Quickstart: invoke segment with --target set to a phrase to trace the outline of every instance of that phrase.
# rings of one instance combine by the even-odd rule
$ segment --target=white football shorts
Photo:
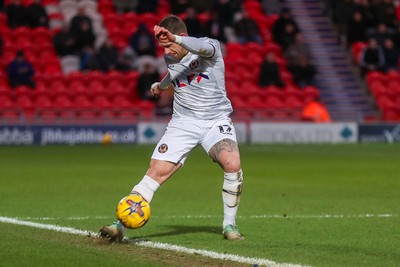
[[[219,120],[208,120],[172,118],[167,127],[163,136],[155,148],[151,158],[154,159],[184,164],[184,162],[192,149],[201,144],[205,151],[208,153],[212,146],[222,140],[227,138],[237,142],[235,129],[230,118],[226,118]]]

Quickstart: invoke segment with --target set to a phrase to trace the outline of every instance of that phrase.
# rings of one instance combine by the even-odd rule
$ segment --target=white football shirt
[[[169,79],[169,82],[173,84],[174,90],[173,117],[187,117],[205,120],[212,120],[229,116],[232,111],[232,106],[230,101],[227,97],[225,86],[225,68],[222,54],[220,44],[217,40],[208,38],[181,37],[181,43],[179,44],[189,51],[179,62],[168,57],[164,57],[168,67],[168,75],[163,79],[162,84],[165,78]]]

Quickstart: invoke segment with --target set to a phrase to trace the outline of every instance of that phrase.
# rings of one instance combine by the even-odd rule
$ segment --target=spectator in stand
[[[361,72],[363,76],[370,71],[382,71],[384,70],[385,62],[383,50],[381,46],[377,43],[376,39],[372,38],[368,40],[368,45],[361,51],[359,63],[361,68]]]
[[[280,76],[280,72],[279,67],[275,60],[275,55],[272,53],[267,53],[267,54],[263,62],[262,61],[259,77],[259,84],[262,88],[263,87],[274,85],[274,86],[283,87],[284,84],[282,82]]]
[[[211,11],[211,19],[207,21],[204,27],[204,35],[214,39],[216,39],[223,43],[227,42],[222,25],[221,25],[219,17],[217,12],[213,11]]]
[[[333,9],[333,19],[335,26],[336,24],[337,31],[340,37],[341,41],[346,37],[346,33],[347,31],[346,27],[348,22],[351,18],[353,13],[355,10],[355,6],[353,2],[353,0],[334,0],[336,1],[332,1]]]
[[[275,42],[282,45],[284,42],[285,36],[285,32],[287,28],[287,25],[292,25],[293,33],[296,34],[300,31],[298,26],[297,24],[292,17],[289,9],[285,8],[284,8],[276,21],[272,27],[272,32]]]
[[[80,25],[80,27],[79,31],[73,32],[76,43],[76,49],[80,52],[83,48],[88,46],[90,47],[94,47],[95,38],[96,38],[94,34],[91,29],[90,24],[86,21],[82,21]]]
[[[101,47],[96,54],[97,63],[99,64],[99,69],[104,72],[106,72],[117,69],[119,59],[118,50],[113,44],[112,39],[108,38]]]
[[[288,69],[293,75],[294,80],[297,85],[301,87],[304,87],[308,85],[313,85],[314,83],[314,79],[316,74],[316,70],[314,66],[312,65],[307,57],[300,56],[297,63],[288,66]]]
[[[308,46],[304,41],[304,39],[302,33],[297,33],[295,36],[295,41],[288,46],[284,53],[284,55],[289,65],[298,62],[298,60],[300,56],[304,56],[308,58],[309,59],[311,58],[310,51]]]
[[[169,1],[170,3],[171,13],[174,14],[180,14],[184,13],[189,6],[188,1],[189,0],[171,0]]]
[[[182,21],[184,21],[187,27],[188,34],[191,36],[199,38],[200,37],[203,35],[203,28],[201,23],[197,16],[197,13],[195,9],[191,7],[188,7],[186,10],[186,18]]]
[[[137,5],[140,0],[113,0],[114,5],[118,13],[131,12],[135,10]]]
[[[100,69],[100,66],[97,60],[97,59],[94,48],[90,46],[87,46],[83,48],[80,54],[80,69],[81,71],[92,70],[96,70]]]
[[[393,0],[383,0],[376,3],[376,9],[377,18],[380,22],[384,23],[388,26],[391,27],[395,27],[398,23],[396,15],[396,11],[394,5]]]
[[[377,21],[376,17],[372,11],[369,3],[368,0],[354,0],[354,8],[355,12],[360,12],[365,23],[365,27],[369,28],[370,27],[374,27],[377,25]]]
[[[385,71],[398,70],[399,70],[399,61],[400,53],[398,48],[394,46],[394,42],[390,39],[386,39],[384,43],[383,49],[385,62]]]
[[[149,13],[157,13],[158,4],[158,0],[144,0],[146,1],[140,0],[142,1],[139,1],[137,6],[136,7],[136,11],[138,14]]]
[[[60,30],[60,31],[55,34],[53,38],[53,42],[57,55],[60,56],[72,55],[75,54],[76,42],[74,37],[65,24]]]
[[[4,10],[4,0],[0,0],[0,12],[3,12]]]
[[[90,17],[86,14],[85,8],[82,7],[78,9],[78,11],[77,15],[73,17],[70,23],[70,27],[69,28],[71,33],[75,36],[76,36],[82,33],[82,27],[83,23],[85,26],[83,27],[87,28],[93,35],[93,30],[92,21]]]
[[[147,61],[143,65],[141,69],[139,70],[140,74],[138,79],[137,86],[138,93],[141,100],[145,100],[152,101],[156,103],[155,111],[156,115],[160,116],[171,115],[172,113],[173,91],[167,88],[168,93],[164,94],[154,97],[149,89],[153,83],[159,81],[160,75],[154,62]]]
[[[318,123],[327,123],[331,122],[331,119],[328,111],[325,105],[321,102],[319,97],[316,97],[308,103],[306,105],[302,112],[302,120],[305,121],[313,122]]]
[[[352,17],[347,24],[347,45],[351,45],[356,42],[365,42],[366,40],[366,30],[367,30],[365,21],[361,12],[357,11],[353,13]]]
[[[158,82],[160,78],[160,74],[159,74],[155,65],[149,63],[145,63],[140,73],[137,84],[137,88],[140,99],[145,100],[150,100],[155,101],[156,99],[152,94],[150,90],[149,89],[153,83]]]
[[[125,54],[121,53],[119,56],[119,58],[117,66],[117,70],[125,72],[125,71],[129,71],[132,70],[132,64],[130,56],[129,56]]]
[[[149,55],[154,56],[156,55],[156,43],[153,34],[149,31],[144,23],[141,23],[139,26],[137,31],[133,33],[130,39],[130,45],[135,52],[137,56]]]
[[[283,0],[262,0],[261,3],[265,14],[270,15],[279,14],[280,12],[283,8],[284,4],[283,5]]]
[[[22,1],[20,0],[12,0],[10,4],[6,7],[7,20],[9,27],[13,29],[19,27],[23,26],[27,26],[27,12],[26,8],[22,5]]]
[[[28,23],[31,28],[42,27],[48,27],[49,19],[45,9],[42,5],[40,0],[33,0],[31,4],[27,7],[28,21]]]
[[[7,70],[9,82],[11,87],[14,88],[23,85],[31,87],[32,89],[35,88],[35,83],[33,79],[33,78],[35,71],[31,63],[26,60],[24,53],[21,50],[16,53],[16,55],[15,59],[11,61],[7,67]]]
[[[293,24],[287,24],[281,36],[281,39],[279,44],[282,46],[283,50],[285,50],[289,47],[288,46],[295,42],[295,40],[297,33],[299,33],[296,29]]]
[[[368,39],[373,38],[377,41],[378,45],[383,46],[386,39],[391,38],[389,39],[393,39],[395,35],[395,33],[393,29],[387,27],[385,23],[379,23],[377,28],[373,28],[367,31],[367,35]]]
[[[209,0],[195,1],[191,0],[190,2],[190,6],[194,8],[198,14],[199,13],[208,12],[212,10],[215,0]]]
[[[236,36],[241,44],[245,44],[251,42],[262,44],[262,37],[261,39],[259,28],[256,22],[248,15],[247,11],[243,9],[240,14],[241,16],[239,20],[235,22],[233,26],[234,26]]]
[[[235,32],[234,34],[233,24],[235,13],[239,11],[240,9],[240,1],[236,0],[216,0],[212,10],[215,10],[218,14],[218,16],[220,20],[220,24],[227,39],[229,43],[230,42],[236,41]]]

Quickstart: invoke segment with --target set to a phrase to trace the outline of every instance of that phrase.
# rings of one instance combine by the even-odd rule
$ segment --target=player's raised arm
[[[175,35],[176,39],[175,43],[179,44],[191,53],[199,55],[203,57],[210,57],[214,56],[215,52],[215,48],[212,44],[198,38],[186,36],[181,36]]]
[[[157,26],[157,24],[154,28],[155,36],[159,41],[161,45],[165,47],[170,46],[173,42],[181,46],[190,52],[198,55],[204,57],[212,57],[215,53],[215,47],[210,43],[198,38],[183,35],[179,35],[173,34],[169,31],[163,27]]]

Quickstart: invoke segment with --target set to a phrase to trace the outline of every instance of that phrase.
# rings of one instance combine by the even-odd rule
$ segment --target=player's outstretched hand
[[[167,45],[173,42],[175,42],[176,38],[172,33],[163,27],[157,25],[155,26],[154,27],[154,33],[156,37],[159,41],[161,45]]]

